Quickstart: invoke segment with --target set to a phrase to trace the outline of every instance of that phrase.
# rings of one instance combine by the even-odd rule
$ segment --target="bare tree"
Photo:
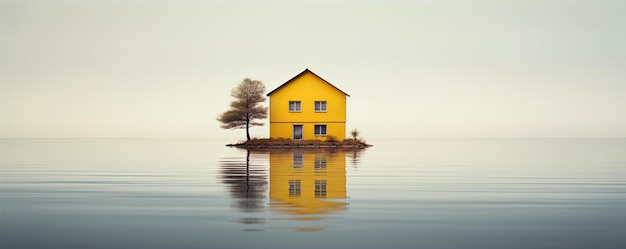
[[[232,89],[231,95],[237,99],[231,103],[229,110],[221,114],[221,115],[216,119],[222,123],[221,127],[225,129],[246,129],[247,140],[250,140],[249,128],[252,126],[260,126],[264,123],[254,121],[257,119],[263,119],[267,118],[268,108],[259,104],[267,99],[264,97],[265,88],[264,84],[260,81],[245,78],[236,88]]]

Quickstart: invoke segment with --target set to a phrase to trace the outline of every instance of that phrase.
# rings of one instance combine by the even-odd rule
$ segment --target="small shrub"
[[[328,135],[327,137],[326,135],[326,142],[331,143],[335,143],[339,142],[339,141],[336,136],[332,135]]]
[[[351,136],[354,140],[358,140],[357,139],[360,134],[360,130],[359,132],[355,127],[350,133]]]

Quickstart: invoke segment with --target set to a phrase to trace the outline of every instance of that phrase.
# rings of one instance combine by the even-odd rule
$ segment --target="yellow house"
[[[269,158],[270,166],[270,209],[291,215],[293,219],[301,219],[306,220],[314,216],[321,218],[329,214],[347,210],[346,195],[346,161],[344,152],[315,151],[307,150],[297,151],[272,151]]]
[[[317,75],[308,69],[305,70],[266,95],[270,97],[270,138],[306,139],[324,139],[331,135],[340,140],[345,139],[346,105],[346,96],[350,96],[349,95]]]

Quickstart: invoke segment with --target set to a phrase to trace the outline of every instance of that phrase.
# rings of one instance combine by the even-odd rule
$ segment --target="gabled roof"
[[[349,97],[351,95],[349,95],[335,86],[330,83],[311,71],[308,68],[304,70],[304,71],[297,75],[292,78],[275,89],[269,92],[266,96],[270,96],[273,93],[292,82],[299,77],[303,75],[307,72],[309,72],[323,81],[339,91]]]

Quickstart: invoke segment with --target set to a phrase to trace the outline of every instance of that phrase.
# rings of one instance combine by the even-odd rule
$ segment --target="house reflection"
[[[242,157],[224,158],[220,161],[220,170],[218,174],[232,198],[231,207],[245,214],[234,222],[246,224],[245,231],[259,231],[269,229],[280,229],[285,228],[300,231],[316,231],[332,227],[347,210],[346,171],[346,158],[350,156],[351,151],[305,150],[277,149],[255,149],[245,151],[245,161]],[[271,211],[269,218],[263,214],[267,210]]]
[[[328,218],[330,214],[347,210],[346,195],[346,154],[342,151],[303,150],[270,151],[269,161],[270,165],[270,210],[289,215],[288,219],[303,220],[318,220]]]

